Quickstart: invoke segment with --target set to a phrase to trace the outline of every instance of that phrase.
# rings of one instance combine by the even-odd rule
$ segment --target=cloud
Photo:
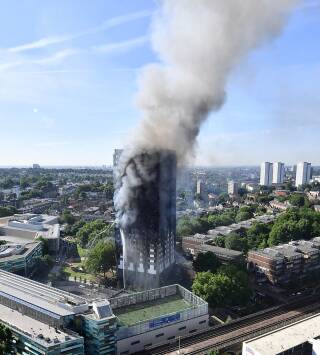
[[[6,49],[12,53],[17,53],[26,51],[36,49],[44,48],[51,45],[58,44],[88,35],[89,35],[104,31],[110,28],[114,27],[144,18],[149,16],[152,14],[148,11],[141,11],[137,12],[131,13],[125,15],[114,17],[107,20],[100,25],[89,29],[72,34],[63,35],[61,36],[51,36],[43,38],[39,40]]]
[[[106,44],[93,47],[94,50],[101,53],[105,53],[124,52],[140,46],[148,42],[150,37],[146,36],[141,36],[125,41],[108,43]]]
[[[67,48],[67,49],[62,50],[54,53],[53,55],[39,59],[32,61],[31,62],[31,63],[43,65],[52,64],[58,63],[66,58],[76,54],[80,52],[80,50],[78,49]]]

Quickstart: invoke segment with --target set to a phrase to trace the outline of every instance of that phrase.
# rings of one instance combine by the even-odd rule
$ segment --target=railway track
[[[200,332],[190,337],[186,336],[180,338],[180,354],[205,354],[207,350],[213,349],[218,350],[233,344],[239,343],[250,338],[267,332],[319,312],[320,308],[320,303],[318,303],[318,297],[314,296],[310,296],[301,300],[268,309],[236,320],[224,325],[215,326],[206,331]],[[179,349],[177,341],[172,344],[168,344],[145,350],[144,354],[157,355],[168,354],[173,353]]]

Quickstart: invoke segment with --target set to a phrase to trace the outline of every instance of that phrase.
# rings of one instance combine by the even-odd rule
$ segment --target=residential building
[[[239,187],[238,183],[232,180],[228,182],[228,194],[232,196],[236,196],[238,195],[238,191]]]
[[[176,217],[176,156],[174,152],[167,150],[162,150],[157,152],[139,154],[131,159],[132,169],[137,166],[145,171],[152,171],[153,175],[153,179],[145,179],[141,184],[134,187],[134,195],[137,196],[134,202],[136,215],[133,223],[122,226],[120,231],[121,239],[121,246],[119,252],[119,277],[123,279],[124,286],[142,290],[159,287],[161,275],[169,270],[175,261]],[[141,178],[141,173],[139,170],[139,175]]]
[[[307,184],[310,182],[311,176],[311,163],[307,162],[299,162],[297,165],[296,175],[296,179],[295,183],[296,187],[298,187],[302,185]]]
[[[306,277],[313,272],[319,272],[320,268],[320,238],[314,238],[313,240],[307,241],[303,240],[295,241],[261,250],[252,250],[248,252],[248,257],[247,257],[249,269],[254,272],[258,281],[263,279],[267,280],[273,284],[277,284],[284,285]]]
[[[243,262],[243,253],[239,251],[219,247],[207,244],[209,242],[213,240],[212,236],[207,235],[195,234],[197,235],[182,238],[182,248],[186,254],[189,254],[195,257],[200,253],[205,253],[210,251],[215,254],[220,261],[224,263],[229,262]]]
[[[274,162],[273,165],[273,176],[272,183],[275,184],[281,184],[284,182],[285,172],[284,163],[280,162]]]
[[[284,211],[293,206],[287,201],[283,202],[280,202],[276,199],[269,202],[270,207],[274,210],[280,211]]]
[[[208,200],[208,196],[207,189],[205,182],[201,179],[197,179],[196,188],[196,192],[197,198],[201,200],[202,201],[206,202]]]
[[[119,164],[120,158],[123,152],[123,149],[116,149],[114,150],[113,159],[113,168],[117,167]]]
[[[272,185],[273,175],[273,164],[269,162],[264,162],[261,164],[260,173],[260,185],[263,186],[270,186]]]

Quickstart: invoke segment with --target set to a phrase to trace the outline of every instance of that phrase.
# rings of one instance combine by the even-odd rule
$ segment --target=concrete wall
[[[172,343],[177,341],[176,338],[194,334],[197,332],[193,330],[199,331],[208,328],[208,315],[203,315],[203,316],[176,323],[165,327],[161,327],[147,332],[123,339],[117,341],[117,354],[119,355],[132,354],[144,350],[146,346],[152,346]],[[180,330],[179,328],[185,328]]]

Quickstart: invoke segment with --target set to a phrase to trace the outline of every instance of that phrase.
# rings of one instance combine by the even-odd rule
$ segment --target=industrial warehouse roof
[[[46,312],[53,316],[55,315],[61,317],[77,313],[75,308],[86,306],[86,300],[83,298],[61,290],[56,289],[28,279],[5,271],[0,270],[0,295],[24,304],[26,304],[33,308]]]
[[[306,342],[311,339],[316,338],[320,336],[320,314],[316,315],[269,333],[245,342],[243,348],[243,354],[275,355],[283,352]]]
[[[54,346],[61,342],[65,342],[69,340],[73,340],[80,337],[75,334],[68,331],[68,333],[64,332],[60,330],[58,331],[54,328],[44,323],[27,316],[21,313],[10,308],[0,304],[0,309],[1,321],[17,331],[23,333],[24,336],[30,337],[33,341],[42,345],[46,347]]]

